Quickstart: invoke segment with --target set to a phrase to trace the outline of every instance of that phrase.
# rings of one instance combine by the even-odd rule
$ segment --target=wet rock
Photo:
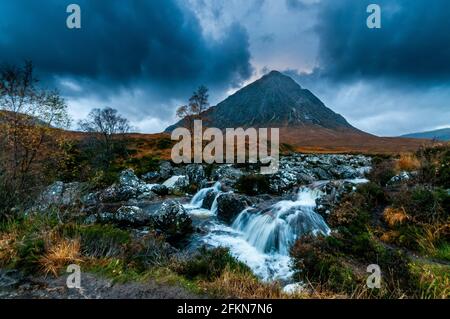
[[[224,185],[228,185],[232,186],[235,185],[239,178],[243,175],[242,171],[236,168],[235,168],[231,165],[222,165],[212,171],[212,179],[218,181],[222,181],[220,182]]]
[[[171,175],[172,177],[173,168],[170,162],[166,161],[165,161],[160,164],[160,168],[159,173],[161,179],[164,180],[168,179]]]
[[[190,183],[195,184],[201,186],[204,182],[206,178],[205,172],[203,166],[199,164],[188,164],[185,171]]]
[[[149,172],[141,176],[141,179],[145,182],[150,183],[154,183],[158,181],[161,178],[160,173],[156,172]]]
[[[155,184],[151,189],[151,191],[160,196],[165,196],[169,194],[169,190],[165,185],[159,184]]]
[[[207,209],[211,209],[213,203],[218,193],[218,192],[212,189],[208,191],[203,200],[202,204],[202,208]]]
[[[178,201],[170,200],[163,203],[159,209],[152,215],[155,228],[162,232],[166,236],[169,241],[174,241],[178,240],[183,239],[192,233],[193,230],[191,217],[182,205]]]
[[[188,176],[180,175],[178,176],[173,176],[167,180],[161,185],[163,185],[168,188],[169,192],[170,193],[174,194],[178,194],[184,192],[189,185],[189,181],[187,177]]]
[[[218,218],[225,222],[230,223],[233,221],[236,216],[246,208],[252,205],[252,203],[248,197],[241,195],[233,193],[225,193],[217,196],[217,214]]]

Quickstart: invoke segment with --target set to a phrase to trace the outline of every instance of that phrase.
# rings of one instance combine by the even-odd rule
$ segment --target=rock
[[[163,203],[159,209],[152,215],[154,223],[155,228],[162,232],[166,236],[169,241],[176,241],[184,238],[191,234],[193,230],[191,217],[182,205],[178,201],[170,200]]]
[[[322,180],[328,180],[332,179],[332,178],[328,172],[324,169],[321,167],[316,167],[311,170],[314,175],[315,175],[317,179]]]
[[[387,184],[390,185],[400,184],[401,183],[409,180],[415,175],[412,173],[410,173],[406,171],[403,171],[398,174],[399,175],[394,176],[389,180]]]
[[[134,206],[122,206],[114,213],[110,213],[106,212],[102,213],[98,216],[98,221],[112,223],[121,226],[134,227],[151,226],[153,222],[152,218],[149,214],[145,214],[141,208]]]
[[[160,164],[160,168],[159,173],[161,179],[164,180],[168,179],[172,174],[173,170],[173,168],[170,162],[166,161],[165,161]]]
[[[296,175],[292,172],[285,169],[280,169],[276,174],[272,175],[269,179],[269,185],[270,191],[271,193],[280,194],[291,189],[298,184],[298,180]]]
[[[215,199],[218,193],[218,192],[212,189],[208,191],[203,200],[201,208],[207,209],[210,210]]]
[[[154,193],[160,196],[165,196],[169,194],[169,190],[165,185],[159,184],[155,184],[151,189]]]
[[[161,177],[160,173],[156,172],[149,172],[141,176],[141,179],[146,182],[149,183],[154,183],[158,181]]]
[[[231,165],[222,165],[212,171],[212,179],[218,181],[222,181],[220,182],[224,185],[228,185],[233,186],[243,174],[243,173],[240,169],[235,168]]]
[[[189,181],[187,177],[188,176],[181,175],[177,176],[173,176],[167,180],[161,185],[163,185],[168,188],[170,193],[175,194],[179,193],[184,192],[189,185]]]
[[[157,196],[157,194],[152,191],[148,191],[150,192],[145,192],[140,194],[136,199],[136,201],[150,201],[154,200]]]
[[[233,193],[225,193],[217,196],[217,214],[218,218],[225,222],[230,223],[233,221],[236,216],[246,208],[252,205],[252,203],[248,197],[241,195]]]
[[[100,201],[104,203],[110,203],[126,201],[137,196],[138,195],[138,191],[137,189],[130,186],[122,185],[113,185],[109,187],[102,191],[99,197]]]
[[[135,175],[133,170],[131,169],[126,169],[120,173],[119,182],[120,180],[120,185],[125,186],[127,186],[133,188],[138,188],[142,183],[136,175]]]
[[[205,172],[203,166],[199,164],[188,164],[185,171],[187,176],[189,180],[189,183],[201,186],[206,178]]]
[[[38,198],[36,208],[40,210],[45,210],[51,207],[61,207],[65,208],[77,206],[81,204],[81,201],[83,185],[84,184],[76,182],[70,183],[64,183],[60,181],[57,181],[45,189]]]

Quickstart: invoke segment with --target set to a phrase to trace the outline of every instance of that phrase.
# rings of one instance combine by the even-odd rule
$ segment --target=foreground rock
[[[225,193],[217,196],[217,214],[218,218],[225,222],[230,224],[234,220],[236,216],[246,208],[252,205],[252,201],[246,196],[238,194],[232,193]]]
[[[63,208],[67,208],[79,206],[81,203],[81,199],[83,191],[84,184],[76,182],[72,183],[65,183],[58,181],[47,187],[39,197],[35,206],[35,209],[42,210],[46,210],[52,207]]]
[[[172,242],[184,239],[185,238],[192,233],[193,230],[191,217],[182,205],[178,201],[171,200],[164,202],[161,206],[152,216],[155,228],[164,233],[169,242]]]

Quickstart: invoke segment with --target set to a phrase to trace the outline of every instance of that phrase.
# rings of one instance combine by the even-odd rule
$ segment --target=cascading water
[[[197,208],[201,208],[203,203],[203,201],[207,195],[210,191],[214,191],[218,193],[220,193],[220,186],[221,186],[220,182],[216,182],[212,187],[204,188],[197,192],[194,196],[190,202],[190,205],[193,207]]]
[[[306,188],[302,188],[298,195],[297,200],[293,201],[284,200],[277,203],[268,209],[255,214],[249,209],[244,210],[236,219],[232,227],[242,233],[244,238],[253,246],[263,253],[271,253],[275,252],[284,255],[288,255],[290,247],[294,244],[299,235],[310,233],[317,234],[317,233],[328,234],[330,230],[321,216],[313,211],[316,205],[315,201],[322,193],[317,190]]]
[[[231,227],[222,223],[216,218],[217,206],[217,199],[220,194],[220,184],[216,183],[213,187],[200,190],[186,207],[193,216],[206,215],[210,218],[206,227],[208,232],[201,239],[201,243],[216,247],[221,246],[228,247],[235,257],[249,266],[255,274],[264,280],[273,280],[277,279],[288,280],[291,276],[289,250],[299,235],[310,233],[319,233],[328,234],[330,230],[321,216],[314,212],[315,201],[322,193],[316,189],[304,187],[299,192],[295,201],[283,200],[262,211],[247,209],[240,213]],[[207,210],[199,208],[210,190],[218,191],[211,209]]]

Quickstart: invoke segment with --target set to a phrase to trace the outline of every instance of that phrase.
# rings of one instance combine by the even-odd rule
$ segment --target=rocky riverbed
[[[228,247],[235,257],[249,266],[257,276],[266,281],[280,280],[286,284],[291,283],[289,249],[299,236],[309,233],[327,235],[330,230],[326,221],[331,208],[338,203],[343,194],[353,191],[358,183],[365,183],[365,173],[370,170],[371,158],[359,155],[315,155],[296,154],[280,158],[280,170],[274,175],[258,176],[259,167],[255,165],[218,165],[214,167],[196,164],[176,166],[168,162],[162,162],[158,171],[149,172],[139,177],[131,170],[121,172],[118,182],[104,189],[89,192],[86,184],[56,182],[45,190],[29,213],[45,211],[52,207],[68,214],[75,214],[87,224],[98,223],[108,223],[135,230],[137,234],[144,234],[153,229],[163,235],[174,248],[188,253],[203,245],[215,247],[221,246]]]

